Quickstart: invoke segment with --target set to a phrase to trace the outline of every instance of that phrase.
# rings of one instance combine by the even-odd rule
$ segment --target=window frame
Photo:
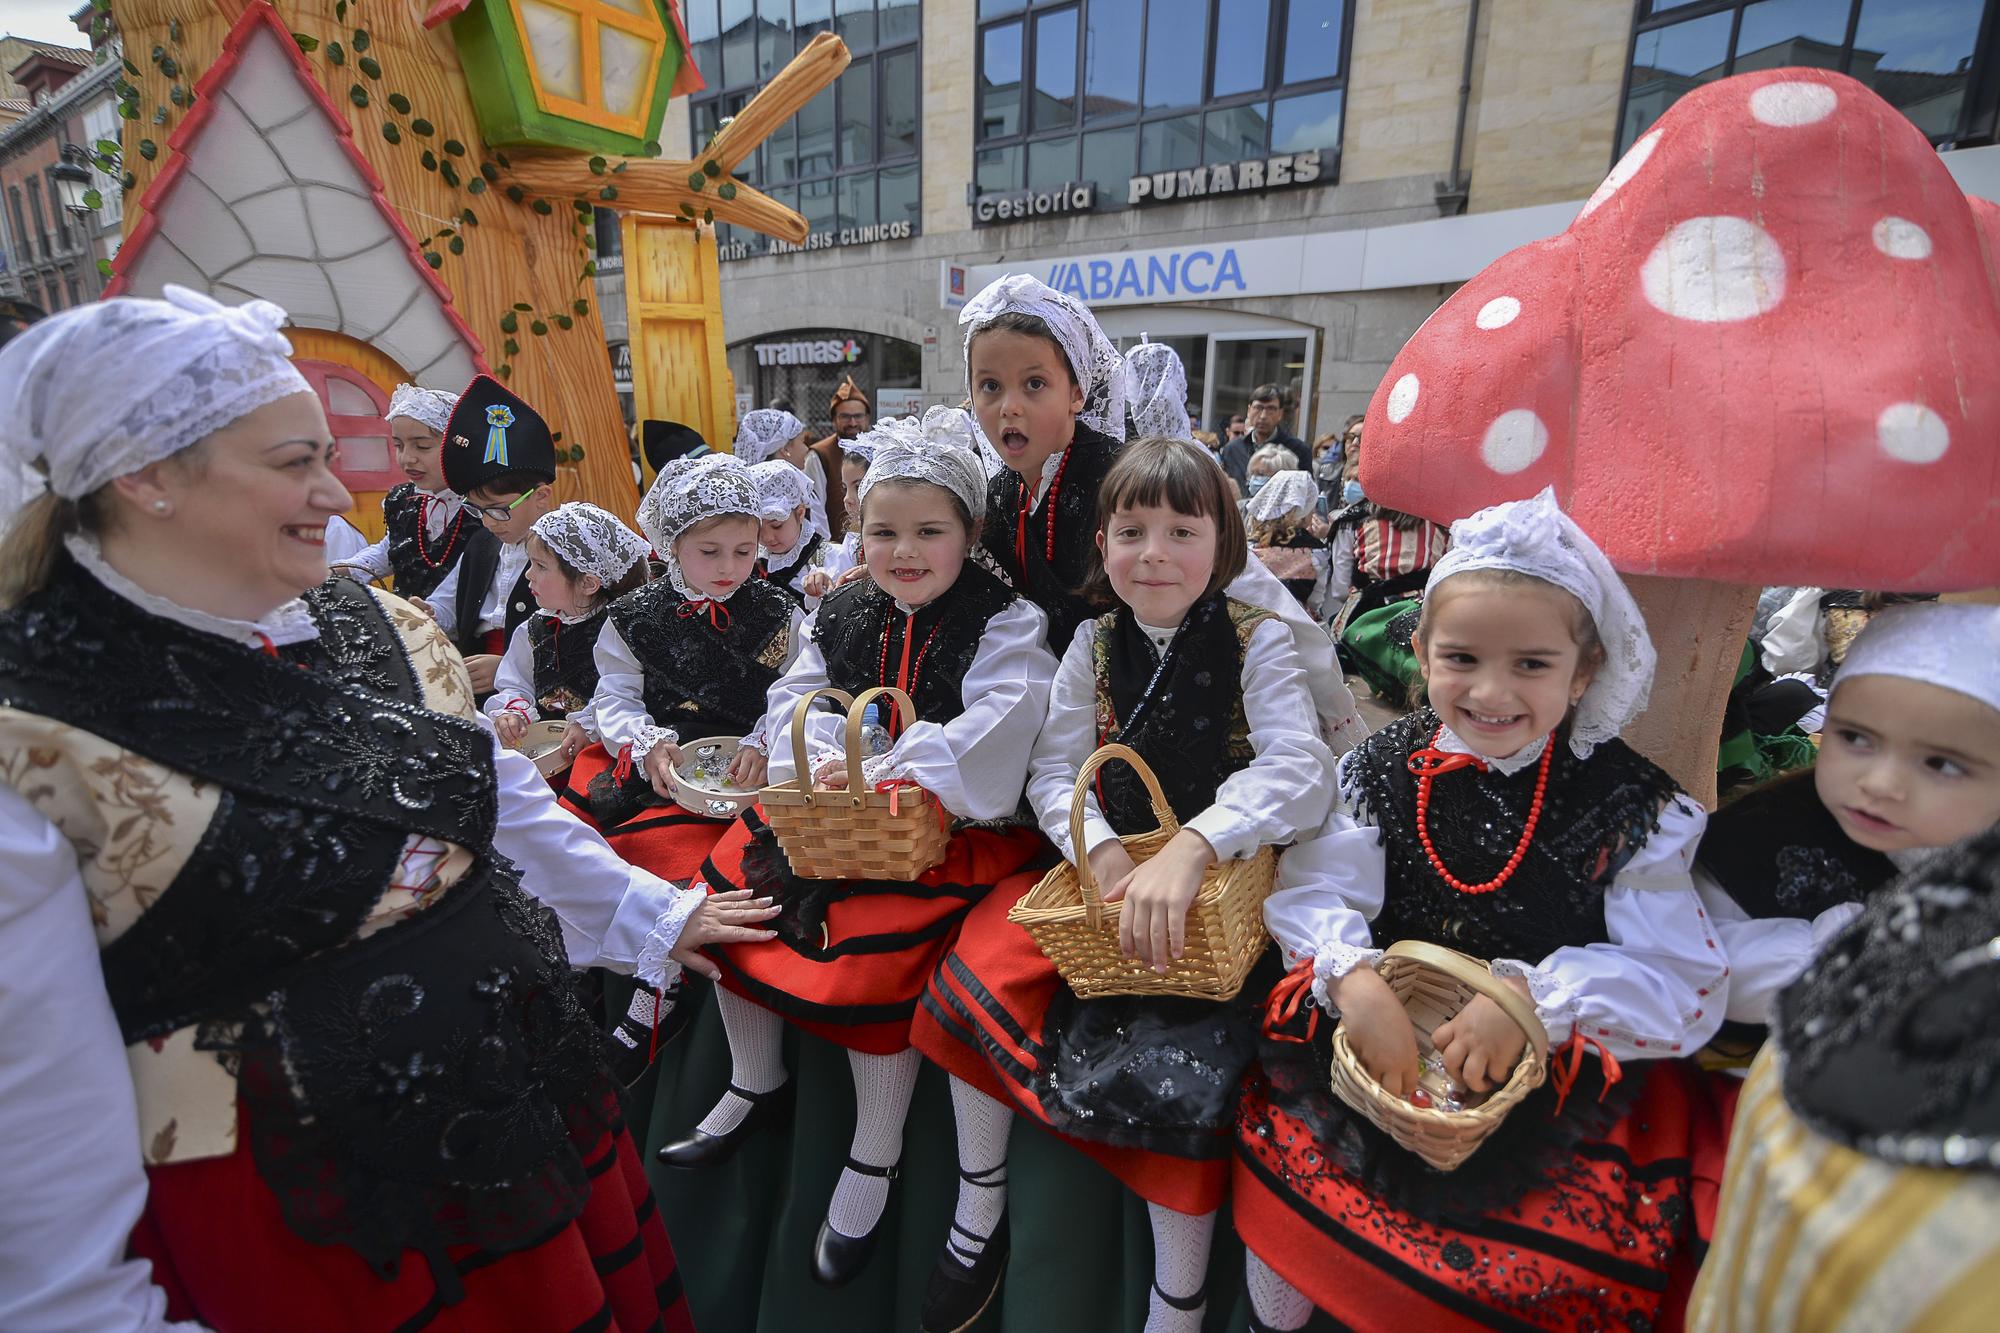
[[[802,186],[826,183],[832,192],[836,234],[846,226],[884,224],[881,206],[881,178],[886,170],[916,167],[917,208],[910,220],[912,237],[922,234],[922,164],[924,152],[923,79],[923,9],[921,3],[891,6],[914,10],[916,21],[910,33],[885,45],[881,39],[882,4],[877,0],[871,8],[874,38],[866,51],[853,53],[848,69],[866,62],[870,69],[869,88],[871,155],[867,162],[844,162],[842,113],[849,90],[844,75],[831,85],[831,169],[796,174],[781,182],[772,178],[766,141],[737,172],[740,179],[797,210]],[[913,152],[885,157],[886,129],[883,66],[886,60],[907,53],[912,61],[917,103],[913,111]],[[690,135],[697,155],[707,140],[699,120],[703,112],[714,106],[718,117],[735,115],[767,80],[758,74],[753,82],[724,83],[718,67],[709,86],[689,98]],[[856,225],[842,218],[839,205],[844,181],[865,175],[875,183],[874,222]],[[769,238],[718,222],[719,249],[726,260],[734,244],[748,246],[741,259],[772,255]],[[800,47],[798,7],[794,0],[785,0],[794,52]],[[825,31],[838,31],[841,0],[828,0]],[[752,70],[759,68],[766,35],[761,29],[752,34]],[[717,11],[716,50],[719,56],[724,48],[720,0],[707,0]],[[794,115],[773,133],[795,135],[798,117]],[[769,0],[751,0],[753,24]]]
[[[1957,125],[1953,133],[1939,142],[1961,147],[2000,142],[2000,49],[2000,0],[1985,0]],[[1638,41],[1646,34],[1721,13],[1732,15],[1720,79],[1732,76],[1745,9],[1759,0],[1691,0],[1654,13],[1655,0],[1633,0],[1633,16],[1613,126],[1611,161],[1614,166],[1629,145],[1621,145],[1622,130],[1629,103]],[[1850,73],[1863,0],[1851,0],[1836,73]]]
[[[367,373],[341,362],[314,356],[295,357],[294,365],[319,399],[326,416],[330,433],[335,439],[357,437],[385,439],[387,464],[381,471],[346,467],[343,460],[337,458],[332,471],[350,491],[364,492],[387,491],[404,478],[396,460],[395,440],[386,418],[390,399]],[[379,408],[373,418],[334,412],[328,381],[335,380],[363,389],[371,402]]]
[[[1014,12],[975,21],[972,197],[987,193],[978,187],[978,159],[986,150],[1019,148],[1021,160],[1019,183],[990,193],[1049,188],[1030,184],[1028,164],[1033,144],[1075,140],[1070,181],[1105,183],[1082,175],[1083,137],[1103,130],[1133,130],[1132,178],[1143,174],[1145,126],[1196,116],[1204,166],[1205,154],[1209,115],[1242,107],[1260,107],[1265,110],[1266,158],[1276,154],[1269,144],[1275,104],[1296,96],[1335,92],[1341,96],[1341,136],[1344,140],[1355,18],[1355,0],[1335,0],[1342,8],[1342,31],[1333,75],[1288,84],[1282,82],[1283,62],[1279,37],[1288,27],[1293,0],[1268,0],[1263,82],[1259,88],[1217,99],[1212,94],[1216,72],[1217,40],[1228,0],[1206,0],[1206,33],[1199,92],[1191,104],[1153,110],[1146,106],[1147,42],[1154,0],[1140,0],[1141,12],[1133,43],[1139,54],[1139,80],[1132,112],[1091,118],[1086,111],[1088,7],[1094,0],[1023,0]],[[1077,12],[1075,117],[1069,126],[1037,131],[1032,124],[1035,79],[1035,22],[1040,16],[1072,7]],[[1021,25],[1020,127],[1012,134],[982,137],[986,104],[984,61],[988,31],[1012,24]],[[1316,186],[1337,184],[1343,144],[1337,143],[1319,149],[1326,156]],[[1120,211],[1135,207],[1130,201],[1105,200],[1101,188],[1096,211]]]

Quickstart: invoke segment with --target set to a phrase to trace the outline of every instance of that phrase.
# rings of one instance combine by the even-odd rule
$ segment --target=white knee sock
[[[1013,1116],[1011,1108],[954,1076],[949,1079],[957,1132],[960,1179],[953,1227],[946,1242],[954,1257],[969,1267],[994,1234],[1007,1205],[1007,1164]]]
[[[1303,1328],[1311,1315],[1313,1307],[1310,1300],[1280,1276],[1253,1252],[1246,1251],[1246,1282],[1253,1310],[1258,1320],[1273,1330],[1297,1330]]]
[[[1204,1306],[1183,1310],[1162,1299],[1162,1294],[1185,1301],[1202,1292],[1216,1217],[1214,1212],[1197,1215],[1186,1214],[1148,1202],[1148,1213],[1155,1245],[1154,1289],[1149,1293],[1149,1311],[1144,1333],[1199,1333]]]
[[[718,985],[714,990],[727,1037],[732,1062],[731,1083],[752,1094],[768,1092],[779,1087],[787,1080],[782,1057],[782,1019],[775,1013]],[[751,1103],[727,1091],[696,1128],[701,1132],[713,1135],[725,1134],[736,1128],[750,1111]]]
[[[849,1050],[850,1064],[856,1090],[856,1128],[849,1155],[856,1161],[879,1167],[895,1166],[901,1155],[903,1129],[922,1056],[913,1048],[894,1055],[880,1056]],[[886,1177],[860,1174],[850,1169],[843,1169],[828,1207],[827,1218],[833,1229],[846,1237],[860,1237],[873,1231],[886,1204],[890,1182]]]

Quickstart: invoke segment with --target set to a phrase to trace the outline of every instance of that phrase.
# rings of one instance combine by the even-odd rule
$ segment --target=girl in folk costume
[[[1318,485],[1308,473],[1287,471],[1278,473],[1247,502],[1246,513],[1253,553],[1316,620],[1324,621],[1338,605],[1329,606],[1329,585],[1332,561],[1325,542],[1313,532],[1313,520],[1319,497]]]
[[[1169,345],[1146,342],[1142,340],[1125,354],[1130,438],[1158,437],[1193,440],[1193,427],[1186,406],[1188,394],[1185,369],[1177,354]]]
[[[529,583],[540,609],[516,630],[496,674],[495,693],[483,706],[504,745],[518,745],[530,723],[545,718],[566,720],[563,750],[572,759],[598,737],[588,709],[599,679],[594,647],[611,603],[646,582],[648,543],[607,511],[585,502],[570,502],[536,520],[526,541]]]
[[[808,575],[835,546],[825,528],[814,520],[811,509],[812,491],[810,478],[788,462],[772,458],[749,469],[757,491],[761,525],[757,573],[809,611],[817,607],[817,597],[809,596],[804,587]]]
[[[283,311],[264,301],[233,309],[171,284],[163,301],[111,299],[48,318],[0,352],[0,476],[47,492],[7,498],[0,605],[0,1135],[0,1326],[15,1331],[192,1329],[350,1333],[427,1328],[689,1327],[673,1259],[601,1062],[601,1036],[570,990],[570,966],[606,965],[657,982],[683,952],[748,931],[761,912],[682,891],[619,863],[596,837],[557,810],[529,761],[498,746],[475,710],[463,665],[433,624],[404,601],[325,574],[320,525],[352,501],[328,466],[335,446],[316,396],[287,358]]]
[[[814,1245],[813,1273],[826,1286],[844,1285],[866,1264],[901,1151],[903,1126],[920,1061],[908,1038],[918,996],[959,921],[991,886],[1029,861],[1041,843],[1030,827],[970,826],[970,821],[1009,821],[1020,806],[1031,745],[1044,714],[1055,661],[1046,649],[1043,613],[970,558],[984,507],[986,478],[961,414],[878,423],[876,455],[860,494],[867,576],[828,594],[810,626],[811,642],[771,693],[767,729],[789,731],[796,700],[828,684],[853,694],[884,684],[911,695],[920,720],[900,732],[885,752],[865,760],[863,781],[922,786],[958,821],[941,862],[913,882],[802,880],[792,876],[777,841],[754,811],[745,815],[716,848],[703,872],[717,891],[752,885],[781,904],[777,941],[716,954],[723,976],[719,997],[733,1064],[729,1090],[694,1131],[659,1154],[670,1166],[693,1167],[721,1161],[778,1106],[788,1079],[780,1055],[781,1024],[787,1021],[849,1050],[858,1119],[850,1153]],[[809,761],[821,785],[846,785],[839,716],[810,714]],[[773,782],[792,780],[792,746],[779,743],[770,759]]]
[[[1107,898],[1126,900],[1120,926],[1123,950],[1163,971],[1182,950],[1187,912],[1208,866],[1314,830],[1327,812],[1329,750],[1318,738],[1311,694],[1289,631],[1273,614],[1225,595],[1248,553],[1226,476],[1204,448],[1187,441],[1151,437],[1129,444],[1106,476],[1100,499],[1101,586],[1116,609],[1077,628],[1056,675],[1047,722],[1036,745],[1027,793],[1043,829],[1066,858],[1086,857]],[[1147,1202],[1156,1246],[1149,1333],[1199,1328],[1214,1215],[1225,1193],[1239,1077],[1255,1050],[1254,982],[1236,1002],[1134,996],[1078,1000],[1008,910],[1040,877],[1033,870],[1008,878],[975,909],[927,989],[915,1036],[919,1048],[951,1073],[962,1181],[953,1227],[926,1298],[923,1327],[942,1333],[967,1326],[992,1298],[1008,1251],[1006,1167],[1012,1111],[1075,1141]],[[1070,846],[1070,809],[1077,773],[1093,750],[1114,739],[1136,749],[1161,779],[1183,831],[1137,871],[1118,837],[1158,827],[1139,777],[1121,765],[1108,766],[1086,807],[1084,847]]]
[[[1858,914],[1867,896],[1936,850],[1967,839],[2000,821],[2000,607],[1934,603],[1890,608],[1876,615],[1851,645],[1834,680],[1816,764],[1811,771],[1782,778],[1733,802],[1712,818],[1698,856],[1696,882],[1731,961],[1732,977],[1723,1044],[1743,1054],[1761,1042],[1776,994],[1798,977],[1819,948]]]
[[[804,573],[799,586],[814,606],[847,573],[862,566],[862,541],[859,518],[859,489],[875,450],[874,436],[865,434],[853,439],[838,439],[841,452],[840,474],[843,482],[842,511],[846,518],[846,533],[837,542],[821,545],[813,567]]]
[[[972,405],[980,429],[1005,463],[989,483],[985,548],[990,559],[1023,594],[1049,614],[1051,648],[1066,651],[1077,629],[1094,611],[1079,591],[1093,569],[1098,489],[1125,436],[1129,378],[1126,365],[1085,306],[1026,274],[1001,277],[974,297],[961,313]],[[1322,726],[1343,750],[1366,733],[1335,662],[1331,640],[1260,564],[1251,564],[1228,591],[1232,597],[1271,610],[1287,622],[1308,672]],[[1148,403],[1165,409],[1175,401],[1171,390],[1149,396]],[[1164,344],[1147,357],[1174,357]]]
[[[400,465],[409,480],[390,489],[383,498],[384,537],[336,564],[337,572],[350,573],[365,582],[394,576],[397,595],[407,598],[428,597],[458,563],[468,545],[491,542],[476,518],[462,510],[462,497],[446,485],[441,446],[458,395],[404,383],[395,387],[386,416]]]
[[[808,427],[790,412],[774,408],[750,410],[741,420],[733,447],[734,456],[748,467],[773,459],[781,460],[802,471],[808,478],[812,487],[811,514],[815,525],[822,531],[828,530],[826,508],[828,479],[818,458],[810,449]]]
[[[1273,997],[1274,1026],[1240,1104],[1233,1206],[1260,1328],[1299,1329],[1315,1305],[1354,1330],[1646,1327],[1660,1319],[1664,1289],[1707,1197],[1693,1183],[1706,1164],[1695,1074],[1676,1055],[1697,1050],[1721,1023],[1728,970],[1688,874],[1705,815],[1668,777],[1616,737],[1645,704],[1655,660],[1639,611],[1608,561],[1545,491],[1535,499],[1495,506],[1453,526],[1453,550],[1433,571],[1416,640],[1431,704],[1375,734],[1339,763],[1337,804],[1318,836],[1288,852],[1264,917],[1296,971]],[[1419,1092],[1419,1038],[1431,1043],[1453,1083],[1480,1094],[1506,1081],[1525,1045],[1524,1032],[1483,996],[1434,1032],[1419,1034],[1374,965],[1387,944],[1425,940],[1477,956],[1531,1001],[1550,1041],[1552,1073],[1455,1172],[1436,1172],[1334,1096],[1329,1081],[1330,1013],[1339,1015],[1360,1064],[1392,1096]]]

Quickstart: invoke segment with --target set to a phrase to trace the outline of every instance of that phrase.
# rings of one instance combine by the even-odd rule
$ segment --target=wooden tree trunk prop
[[[1624,732],[1627,742],[1656,763],[1708,809],[1716,805],[1716,766],[1724,708],[1735,679],[1735,671],[1754,617],[1760,589],[1748,585],[1627,574],[1624,578],[1644,616],[1660,661],[1647,710]]]
[[[645,216],[628,216],[623,222],[629,338],[633,354],[634,403],[638,417],[678,421],[695,429],[712,447],[723,448],[735,433],[733,392],[723,336],[718,258],[712,230]]]

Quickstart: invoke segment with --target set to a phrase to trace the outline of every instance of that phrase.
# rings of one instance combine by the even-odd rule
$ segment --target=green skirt
[[[1418,663],[1411,641],[1421,610],[1421,600],[1412,597],[1375,608],[1348,623],[1339,638],[1341,660],[1348,670],[1363,677],[1377,697],[1396,705],[1407,704],[1411,686],[1418,676]]]

